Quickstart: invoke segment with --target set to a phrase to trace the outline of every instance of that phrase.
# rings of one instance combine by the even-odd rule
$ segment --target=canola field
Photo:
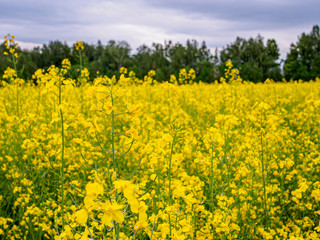
[[[83,69],[78,79],[68,78],[69,60],[63,60],[61,68],[53,66],[46,71],[39,69],[33,76],[34,84],[18,78],[15,70],[8,68],[2,76],[2,85],[0,89],[0,239],[114,239],[118,240],[141,239],[206,239],[320,239],[320,233],[320,81],[279,83],[250,84],[237,79],[228,83],[211,84],[193,83],[194,72],[183,70],[178,78],[173,76],[168,83],[155,83],[153,70],[141,81],[122,67],[120,79],[101,76],[91,81],[87,70]],[[230,62],[226,76],[234,71]]]

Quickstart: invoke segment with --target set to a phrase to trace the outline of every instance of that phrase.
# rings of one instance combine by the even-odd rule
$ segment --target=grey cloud
[[[80,10],[87,5],[89,1],[82,1],[84,0],[74,1],[69,0],[61,1],[63,0],[50,1],[42,0],[44,1],[34,0],[12,0],[8,1],[4,1],[0,2],[0,18],[1,22],[14,23],[19,24],[23,23],[27,23],[47,25],[58,25],[79,24],[77,23],[85,24],[86,22],[81,20],[83,19],[79,16],[77,16],[77,12],[80,8]]]
[[[150,46],[152,42],[163,42],[169,40],[185,43],[187,39],[196,39],[200,42],[204,39],[210,48],[221,48],[234,41],[237,36],[244,37],[256,37],[258,33],[269,38],[274,38],[281,43],[281,51],[287,51],[291,42],[295,42],[298,35],[305,31],[310,31],[313,25],[320,22],[320,16],[316,12],[320,6],[320,2],[313,0],[300,1],[296,0],[222,0],[216,1],[202,0],[196,1],[192,0],[124,0],[120,1],[112,0],[50,0],[0,0],[0,33],[3,37],[8,32],[16,34],[18,40],[33,43],[48,43],[48,41],[57,39],[71,43],[77,40],[82,40],[92,44],[100,40],[104,43],[111,39],[118,40],[126,40],[131,46],[133,50],[145,42]]]
[[[168,9],[174,9],[182,14],[191,15],[205,16],[209,18],[226,20],[238,22],[243,22],[242,28],[251,27],[269,29],[277,29],[289,26],[296,25],[315,24],[320,22],[320,16],[318,12],[320,6],[320,2],[317,0],[308,0],[304,1],[296,0],[280,0],[276,1],[272,0],[246,0],[242,1],[236,0],[213,1],[205,0],[194,1],[186,0],[177,0],[173,1],[167,0],[146,0],[145,3],[154,7]]]

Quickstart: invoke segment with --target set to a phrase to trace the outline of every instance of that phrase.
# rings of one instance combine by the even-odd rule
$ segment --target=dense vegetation
[[[180,69],[179,73],[160,83],[155,78],[155,70],[149,70],[142,80],[132,71],[120,66],[119,77],[110,78],[102,75],[92,78],[82,64],[88,58],[83,55],[85,48],[80,40],[75,43],[73,54],[77,53],[80,66],[72,67],[70,59],[65,59],[46,70],[36,69],[31,81],[21,78],[17,63],[22,57],[17,51],[14,35],[6,35],[3,54],[10,63],[2,75],[0,94],[0,239],[23,239],[86,240],[103,239],[126,240],[206,240],[235,239],[312,240],[319,239],[320,234],[320,78],[309,82],[295,81],[276,83],[269,78],[262,83],[245,82],[229,60],[225,62],[223,76],[212,84],[198,82],[194,68]],[[273,50],[274,42],[270,41],[265,48]],[[242,45],[247,42],[239,39]]]
[[[63,60],[62,68],[51,67],[48,71],[36,71],[36,86],[14,76],[14,71],[5,73],[11,83],[0,88],[0,164],[0,239],[46,239],[65,240],[69,239],[162,240],[206,240],[235,239],[314,240],[320,238],[320,140],[319,136],[320,90],[319,78],[316,82],[267,83],[263,84],[242,83],[241,79],[228,61],[224,79],[231,83],[217,84],[193,83],[194,74],[180,75],[177,81],[158,83],[153,81],[154,71],[150,71],[145,82],[127,76],[126,69],[122,68],[120,79],[101,77],[94,78],[93,84],[84,74],[80,78],[80,86],[74,86],[75,80],[67,77],[70,66],[69,60]]]
[[[188,40],[185,45],[168,41],[163,44],[155,43],[150,47],[145,45],[140,46],[136,51],[133,51],[127,42],[123,41],[118,42],[111,40],[105,45],[98,41],[96,45],[90,44],[85,44],[83,64],[89,71],[92,77],[102,74],[110,77],[114,75],[119,76],[119,69],[124,66],[130,71],[134,71],[137,77],[141,78],[146,75],[150,69],[156,70],[156,79],[160,82],[169,80],[171,74],[178,74],[181,68],[194,69],[199,80],[210,83],[218,79],[224,75],[225,62],[230,59],[236,68],[241,71],[242,79],[254,82],[263,82],[266,78],[270,78],[276,81],[281,81],[284,76],[286,80],[295,79],[300,79],[307,81],[320,76],[320,43],[319,26],[315,25],[309,34],[303,33],[296,44],[292,44],[290,51],[285,60],[278,59],[280,55],[278,45],[274,39],[269,39],[265,43],[260,35],[255,38],[244,39],[239,37],[232,43],[219,52],[211,53],[205,42],[199,43],[194,40]],[[22,53],[18,63],[19,76],[29,80],[33,73],[40,68],[46,69],[52,65],[60,66],[62,60],[66,58],[70,60],[73,64],[70,74],[74,77],[78,75],[77,70],[79,67],[79,58],[78,53],[75,48],[59,41],[53,41],[48,44],[29,50],[17,50]],[[0,56],[0,71],[3,72],[7,64],[5,56]],[[5,50],[5,45],[0,45],[0,51]],[[284,68],[281,69],[281,61],[284,61]]]

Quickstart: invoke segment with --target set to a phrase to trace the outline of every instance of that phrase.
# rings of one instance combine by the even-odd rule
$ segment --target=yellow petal
[[[116,211],[112,211],[112,216],[113,220],[114,220],[119,223],[122,223],[124,220],[124,216],[122,212],[118,210]]]
[[[78,210],[75,214],[75,217],[78,224],[82,225],[86,225],[85,224],[88,218],[88,214],[86,210],[84,209],[80,209],[82,210]]]
[[[135,198],[130,198],[129,200],[128,198],[128,202],[130,205],[131,211],[134,213],[138,213],[139,211],[139,203],[137,199]]]
[[[112,221],[112,217],[111,214],[105,213],[101,219],[101,222],[105,225],[110,226],[108,227],[112,227],[113,225],[111,221]]]

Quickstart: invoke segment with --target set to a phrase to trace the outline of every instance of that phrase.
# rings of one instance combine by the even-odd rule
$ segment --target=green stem
[[[117,164],[115,154],[115,123],[114,118],[115,120],[115,114],[113,109],[111,113],[112,129],[111,131],[112,135],[112,159],[114,172],[116,172],[117,168]],[[120,232],[119,223],[115,222],[114,221],[115,239],[115,240],[119,240]],[[113,107],[114,105],[113,86],[113,84],[111,82],[110,95],[112,106]],[[117,192],[115,193],[116,197],[116,202],[118,202],[118,196]],[[117,178],[117,173],[116,175],[116,180]]]
[[[111,131],[112,135],[112,159],[114,172],[116,172],[117,166],[115,155],[115,124],[114,122],[115,114],[113,109],[111,113],[112,129]],[[112,107],[114,106],[113,87],[113,86],[111,86],[110,95],[111,99]]]
[[[169,205],[171,208],[172,204],[172,200],[171,185],[171,177],[172,161],[173,149],[175,142],[175,137],[176,137],[175,135],[171,144],[171,150],[169,160],[168,178],[169,182],[169,190],[168,188],[169,194]],[[172,231],[171,216],[169,212],[169,225],[170,235],[170,239],[172,239]]]
[[[62,95],[61,82],[60,78],[58,78],[59,90],[59,103],[60,109],[61,127],[61,140],[62,138],[61,162],[60,174],[61,180],[61,203],[62,221],[62,227],[64,230],[64,169],[65,165],[64,156],[64,144],[65,146],[64,139],[64,122],[63,115],[61,107],[62,99]]]
[[[80,66],[80,72],[83,68],[82,57],[82,52],[83,51],[79,50],[79,54]]]
[[[17,89],[16,87],[16,93],[17,109],[17,115],[19,118],[20,113],[18,112],[20,112],[19,107],[19,87],[18,80],[16,79],[17,82],[16,85]],[[17,63],[16,59],[13,52],[11,55],[12,56],[12,60],[14,68],[16,74],[16,78],[19,78],[18,77],[17,64]]]
[[[80,79],[79,77],[80,84],[80,88],[81,96],[80,94],[81,100],[81,113],[83,113],[83,90],[84,82],[82,78],[82,74],[81,72],[83,68],[82,57],[82,51],[83,50],[79,49],[79,53],[80,69]]]
[[[19,86],[17,82],[16,87],[16,94],[17,108],[17,116],[20,117],[20,113],[19,102]]]
[[[264,199],[264,223],[267,227],[268,229],[267,222],[267,200],[265,176],[264,156],[263,141],[263,136],[262,131],[261,132],[260,130],[260,134],[261,152],[261,156],[262,174],[263,183]],[[261,112],[261,130],[262,130],[262,110]]]
[[[10,54],[12,55],[12,60],[14,67],[15,73],[16,71],[16,76],[18,77],[17,65],[16,56],[15,58],[14,53]]]
[[[213,213],[213,145],[212,143],[211,150],[211,157],[210,161],[211,159],[210,172],[210,199],[211,213]]]
[[[170,96],[170,84],[168,84],[168,99],[167,97],[169,112],[169,125],[171,122],[171,111]]]

